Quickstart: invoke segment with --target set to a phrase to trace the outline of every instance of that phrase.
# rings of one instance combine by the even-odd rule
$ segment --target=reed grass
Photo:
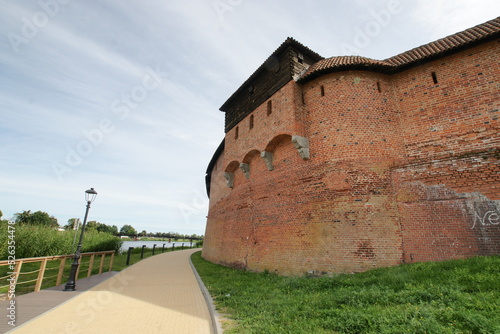
[[[6,224],[0,224],[0,260],[4,260],[8,258],[8,241],[14,240],[15,252],[15,258],[24,258],[48,256],[72,254],[75,252],[79,237],[80,231],[59,231],[54,229],[41,226],[23,225],[16,224],[14,233],[8,233]],[[121,248],[122,241],[117,237],[112,234],[91,230],[84,233],[84,239],[82,248],[82,252],[92,252],[113,250],[117,251]]]

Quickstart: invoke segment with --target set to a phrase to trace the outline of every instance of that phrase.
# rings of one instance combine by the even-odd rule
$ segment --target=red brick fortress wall
[[[271,97],[272,110],[269,114],[267,101],[227,134],[224,156],[220,156],[212,175],[211,198],[203,256],[211,261],[253,270],[267,270],[284,274],[352,272],[402,263],[402,240],[399,226],[397,206],[394,200],[389,168],[403,158],[403,143],[401,139],[397,113],[393,109],[389,89],[379,93],[377,82],[387,88],[387,78],[376,73],[350,72],[329,75],[316,80],[306,87],[301,87],[292,81]],[[304,160],[291,140],[296,134],[309,139],[311,156]],[[273,153],[272,170],[269,170],[261,156],[262,151]],[[220,181],[228,171],[234,173],[233,189]],[[242,162],[249,164],[248,178],[239,166]],[[253,115],[253,126],[250,130],[250,119]]]
[[[404,240],[404,261],[417,261],[440,260],[481,255],[500,254],[500,150],[499,122],[500,86],[499,82],[500,42],[494,41],[439,60],[434,61],[394,76],[394,96],[399,109],[404,111],[401,115],[402,133],[404,137],[407,156],[407,163],[393,169],[393,178],[401,219],[401,227]]]
[[[210,201],[203,255],[208,260],[226,265],[260,271],[267,270],[289,275],[353,272],[408,262],[440,260],[481,255],[500,254],[500,172],[499,99],[499,42],[492,41],[463,51],[392,74],[382,74],[371,71],[347,70],[322,75],[302,85],[292,80],[226,133],[224,152],[218,156],[211,172]]]

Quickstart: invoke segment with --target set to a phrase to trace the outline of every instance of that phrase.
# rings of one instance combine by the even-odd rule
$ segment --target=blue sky
[[[140,231],[204,234],[208,203],[204,182],[207,164],[224,135],[224,114],[218,110],[226,100],[287,37],[292,37],[325,57],[355,54],[381,60],[495,18],[500,12],[500,3],[496,0],[432,0],[401,1],[340,0],[296,1],[230,0],[148,1],[98,0],[94,1],[60,0],[19,1],[1,0],[0,24],[0,208],[7,219],[24,210],[44,211],[56,217],[62,226],[71,218],[82,218],[85,208],[84,191],[92,186],[98,193],[88,219],[120,227],[128,223]]]

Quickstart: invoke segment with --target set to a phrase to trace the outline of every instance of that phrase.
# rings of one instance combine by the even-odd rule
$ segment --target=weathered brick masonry
[[[406,262],[442,260],[500,253],[500,140],[499,131],[500,17],[486,23],[382,61],[359,57],[335,57],[325,59],[291,38],[285,41],[269,58],[228,100],[220,109],[226,113],[226,137],[209,164],[207,172],[207,184],[210,200],[203,255],[208,260],[226,265],[260,271],[267,270],[284,274],[354,272]]]

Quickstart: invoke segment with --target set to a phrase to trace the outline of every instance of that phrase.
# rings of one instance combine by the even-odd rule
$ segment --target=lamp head
[[[94,201],[97,195],[97,192],[93,189],[95,188],[91,188],[91,189],[85,191],[85,198],[88,203],[90,203]]]

